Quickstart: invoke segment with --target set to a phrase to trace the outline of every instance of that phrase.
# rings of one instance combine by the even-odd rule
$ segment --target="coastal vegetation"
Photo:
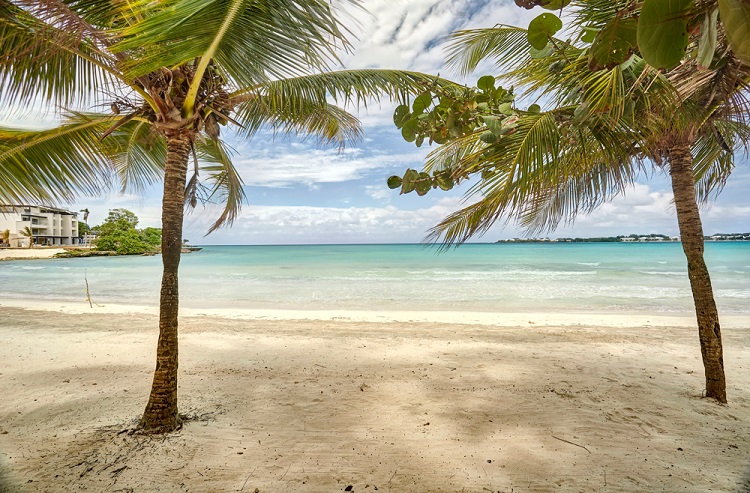
[[[686,257],[697,320],[708,397],[727,402],[720,323],[704,253],[704,237],[698,205],[719,193],[734,169],[734,152],[750,145],[748,84],[750,80],[746,38],[736,36],[744,27],[750,10],[743,2],[664,2],[659,0],[600,2],[541,1],[519,2],[555,10],[568,6],[571,39],[554,37],[564,27],[560,18],[549,12],[534,19],[527,29],[505,26],[456,32],[449,47],[449,63],[466,75],[488,60],[503,71],[497,76],[482,76],[474,89],[433,88],[423,93],[410,106],[397,107],[393,120],[408,142],[442,144],[428,156],[424,172],[409,169],[403,176],[389,177],[388,186],[423,195],[436,188],[450,189],[458,182],[474,177],[478,181],[467,193],[480,199],[447,217],[431,231],[429,238],[451,245],[485,232],[499,220],[516,220],[531,233],[549,230],[621,194],[643,173],[662,172],[670,175],[682,246]],[[541,104],[517,105],[514,88],[495,87],[497,78],[522,88],[522,96],[538,100],[550,109],[542,110]]]
[[[95,245],[98,251],[113,251],[120,255],[136,255],[159,252],[162,238],[161,229],[149,227],[144,229],[137,229],[138,219],[134,213],[125,209],[114,209],[109,211],[108,216],[102,224],[93,228],[97,235]]]
[[[113,174],[124,189],[138,191],[158,181],[163,183],[161,252],[163,267],[156,369],[148,402],[138,428],[150,434],[177,430],[181,422],[177,403],[178,329],[178,278],[184,209],[205,201],[225,205],[209,232],[234,221],[245,198],[242,181],[220,136],[222,127],[231,125],[241,138],[250,138],[265,127],[280,133],[298,134],[341,146],[362,137],[359,121],[337,104],[357,103],[384,96],[401,101],[430,84],[449,84],[441,79],[413,72],[384,70],[330,70],[337,63],[337,50],[350,48],[346,30],[328,1],[297,2],[286,0],[268,2],[209,0],[126,3],[95,0],[84,2],[0,1],[0,80],[0,101],[12,108],[23,108],[40,99],[53,108],[68,108],[78,105],[109,110],[96,112],[64,110],[60,126],[45,131],[0,128],[0,200],[11,203],[71,201],[79,193],[95,195],[112,183]],[[356,9],[359,1],[344,1]]]

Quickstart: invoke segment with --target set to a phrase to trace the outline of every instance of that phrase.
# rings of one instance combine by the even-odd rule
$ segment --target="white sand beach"
[[[535,320],[524,314],[502,316],[461,324],[451,316],[441,322],[441,314],[397,315],[343,313],[227,313],[191,314],[181,319],[180,408],[190,418],[181,431],[164,437],[149,438],[127,433],[145,406],[153,368],[157,331],[156,316],[134,309],[77,305],[47,311],[0,307],[0,396],[0,490],[13,492],[124,491],[133,492],[281,492],[385,491],[390,492],[748,492],[750,481],[750,319],[737,317],[723,325],[729,401],[726,406],[701,398],[703,379],[696,330],[689,319],[606,317],[546,314]]]
[[[6,248],[0,249],[0,260],[43,259],[53,258],[56,254],[65,252],[66,250],[62,248],[49,248],[45,247],[43,248]]]

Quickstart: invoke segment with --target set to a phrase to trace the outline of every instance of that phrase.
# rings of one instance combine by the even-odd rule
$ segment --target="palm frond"
[[[113,87],[113,83],[119,75],[114,67],[115,59],[89,38],[78,24],[76,30],[68,26],[75,23],[71,20],[67,22],[59,21],[48,12],[45,16],[37,17],[25,10],[4,2],[0,7],[0,79],[2,86],[0,93],[0,102],[20,109],[34,100],[42,99],[54,106],[68,106],[85,101],[100,91]],[[58,21],[57,25],[45,21]]]
[[[326,0],[295,2],[287,0],[269,0],[262,2],[247,0],[169,0],[160,2],[140,2],[136,11],[142,20],[123,30],[121,40],[112,48],[115,52],[126,53],[131,61],[125,69],[133,76],[145,75],[163,66],[172,67],[198,59],[205,63],[211,58],[224,75],[240,88],[271,79],[293,76],[312,70],[323,70],[336,60],[336,50],[350,46],[344,35],[345,30]],[[353,0],[345,0],[355,6],[358,2]]]
[[[363,136],[359,119],[337,106],[325,102],[297,100],[291,102],[292,108],[279,107],[274,100],[270,100],[261,94],[242,103],[240,111],[242,115],[243,127],[239,132],[248,139],[261,129],[270,127],[275,133],[300,135],[304,138],[311,137],[317,140],[318,144],[328,144],[335,141],[340,147],[357,142]]]
[[[225,204],[222,213],[209,229],[207,235],[221,227],[231,225],[237,217],[246,198],[242,180],[232,162],[227,148],[221,143],[209,139],[196,144],[197,158],[201,161],[200,171],[206,173],[207,177],[201,181],[209,183],[205,188],[205,194],[204,201]]]
[[[232,104],[235,108],[235,119],[245,127],[239,132],[248,138],[265,125],[269,125],[276,130],[314,136],[325,143],[334,141],[341,144],[358,139],[362,135],[357,119],[340,108],[329,103],[330,99],[342,105],[351,104],[366,105],[369,100],[379,100],[384,97],[400,102],[407,102],[409,97],[424,92],[428,87],[441,86],[454,86],[454,83],[441,78],[413,72],[389,70],[364,70],[336,71],[279,80],[238,91],[231,96]]]
[[[481,154],[486,150],[486,144],[479,140],[479,134],[482,132],[474,132],[446,143],[432,150],[427,156],[424,168],[426,172],[440,171],[449,169],[454,179],[461,177],[476,169],[476,164],[481,158]]]
[[[623,192],[644,169],[640,150],[635,146],[639,141],[637,137],[623,138],[631,131],[626,127],[618,127],[616,122],[597,120],[580,126],[571,119],[573,108],[562,107],[552,112],[522,116],[515,133],[502,137],[498,143],[486,147],[472,134],[433,151],[428,159],[428,166],[447,166],[456,174],[481,175],[481,179],[466,192],[466,201],[481,197],[478,201],[448,216],[430,231],[427,240],[442,242],[443,246],[463,242],[475,235],[482,234],[499,221],[517,221],[530,233],[553,230],[562,222],[571,221],[579,214],[586,213]]]
[[[356,70],[342,70],[287,78],[265,83],[252,85],[237,91],[231,95],[232,102],[238,106],[262,93],[272,108],[285,108],[294,111],[296,101],[306,105],[311,103],[324,104],[331,98],[339,104],[348,104],[365,105],[371,100],[379,100],[384,97],[402,103],[408,102],[409,97],[423,92],[428,88],[437,86],[442,87],[459,86],[454,82],[438,77],[410,71],[377,69],[360,69]],[[240,108],[236,111],[241,122],[249,116]]]
[[[150,122],[139,120],[132,120],[115,130],[102,142],[108,151],[108,158],[112,162],[119,181],[120,189],[123,193],[129,190],[140,192],[163,179],[167,153],[166,142],[163,136],[154,131]]]
[[[456,31],[449,36],[449,43],[446,49],[447,59],[446,65],[450,68],[458,70],[460,74],[466,75],[474,71],[481,62],[489,59],[493,61],[495,66],[501,70],[522,65],[529,60],[529,52],[530,46],[527,39],[527,30],[511,26],[497,26],[492,28]]]
[[[77,193],[94,195],[110,185],[113,169],[97,138],[113,121],[112,116],[88,115],[70,112],[64,124],[54,129],[41,131],[28,131],[9,129],[0,129],[0,181],[3,185],[0,189],[0,200],[12,203],[39,201],[46,203],[58,203],[64,201],[72,201]]]
[[[750,147],[750,126],[742,122],[729,120],[717,120],[705,125],[705,131],[698,135],[692,149],[694,174],[696,181],[696,190],[699,201],[706,202],[720,193],[734,170],[737,152],[743,154],[741,162],[747,158]]]

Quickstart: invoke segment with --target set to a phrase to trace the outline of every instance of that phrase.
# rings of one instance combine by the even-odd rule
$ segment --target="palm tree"
[[[84,213],[83,218],[83,222],[86,223],[88,223],[87,222],[90,212],[88,208],[86,208],[79,211]]]
[[[357,119],[333,103],[361,102],[381,94],[400,100],[430,84],[442,84],[421,74],[399,71],[354,70],[331,72],[339,48],[349,49],[345,30],[328,0],[293,1],[289,0],[170,0],[159,2],[114,2],[99,0],[83,2],[0,0],[0,102],[24,106],[39,99],[59,107],[92,102],[108,112],[63,111],[64,122],[54,129],[42,131],[0,129],[0,178],[4,184],[0,199],[15,201],[25,198],[52,202],[72,199],[78,193],[95,194],[117,178],[123,187],[138,190],[163,178],[162,227],[162,275],[157,361],[150,397],[138,427],[147,432],[166,432],[181,426],[177,406],[178,324],[178,279],[184,206],[195,206],[199,200],[222,201],[226,207],[208,232],[234,221],[244,198],[242,182],[220,138],[221,127],[232,123],[242,137],[250,138],[261,128],[313,136],[322,142],[349,143],[362,135]],[[359,0],[345,0],[356,6]]]
[[[2,231],[2,241],[3,245],[8,245],[9,243],[10,234],[10,230],[8,229],[6,229]]]
[[[651,165],[668,171],[671,178],[679,226],[696,310],[706,384],[706,395],[726,403],[726,390],[719,320],[709,275],[703,256],[703,236],[698,203],[719,192],[733,169],[733,150],[750,142],[750,128],[745,120],[750,73],[720,41],[715,50],[722,60],[715,68],[698,70],[696,59],[688,57],[678,68],[663,74],[647,65],[631,47],[626,57],[608,68],[593,63],[588,41],[575,43],[551,37],[545,50],[530,51],[526,30],[504,26],[456,33],[450,48],[450,62],[468,74],[483,60],[491,58],[504,72],[501,78],[526,88],[526,96],[544,94],[552,108],[549,112],[516,110],[514,129],[489,144],[479,138],[489,129],[489,124],[452,140],[429,155],[426,170],[447,170],[458,179],[477,173],[479,181],[467,194],[481,196],[479,201],[448,216],[432,230],[429,238],[449,244],[463,242],[474,234],[483,233],[499,219],[516,219],[531,232],[554,229],[560,222],[571,221],[624,191]],[[623,11],[609,2],[598,2],[602,11],[582,9],[575,25],[600,32]]]
[[[32,248],[34,241],[34,234],[32,230],[28,225],[18,232],[21,234],[21,235],[27,237],[29,241],[28,246],[28,248]]]

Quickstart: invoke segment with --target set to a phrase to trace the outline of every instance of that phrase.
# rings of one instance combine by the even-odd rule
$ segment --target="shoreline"
[[[317,310],[306,309],[228,308],[208,308],[180,307],[180,318],[194,318],[205,317],[238,320],[268,320],[273,321],[296,320],[325,321],[344,321],[370,323],[439,323],[504,327],[548,326],[569,327],[573,326],[618,328],[625,327],[697,327],[694,314],[686,313],[671,314],[631,312],[522,312],[430,311],[325,309]],[[158,306],[108,303],[102,304],[94,302],[92,307],[85,301],[6,299],[0,300],[0,310],[7,308],[52,312],[67,314],[158,315]],[[725,315],[720,317],[723,329],[750,327],[750,315]]]
[[[0,249],[0,261],[28,260],[37,259],[54,259],[56,254],[66,252],[66,249],[61,247],[35,247],[33,248],[4,248]]]
[[[15,493],[85,491],[292,491],[306,493],[345,491],[406,493],[608,491],[742,492],[750,488],[750,333],[750,322],[724,332],[729,406],[700,398],[703,376],[696,333],[681,326],[567,326],[562,324],[503,326],[450,322],[367,322],[337,319],[237,318],[202,315],[181,317],[179,403],[181,412],[190,417],[181,431],[153,439],[125,433],[145,407],[153,373],[159,317],[146,313],[82,313],[42,311],[1,306],[0,311],[0,357],[4,362],[0,384],[0,490]]]

